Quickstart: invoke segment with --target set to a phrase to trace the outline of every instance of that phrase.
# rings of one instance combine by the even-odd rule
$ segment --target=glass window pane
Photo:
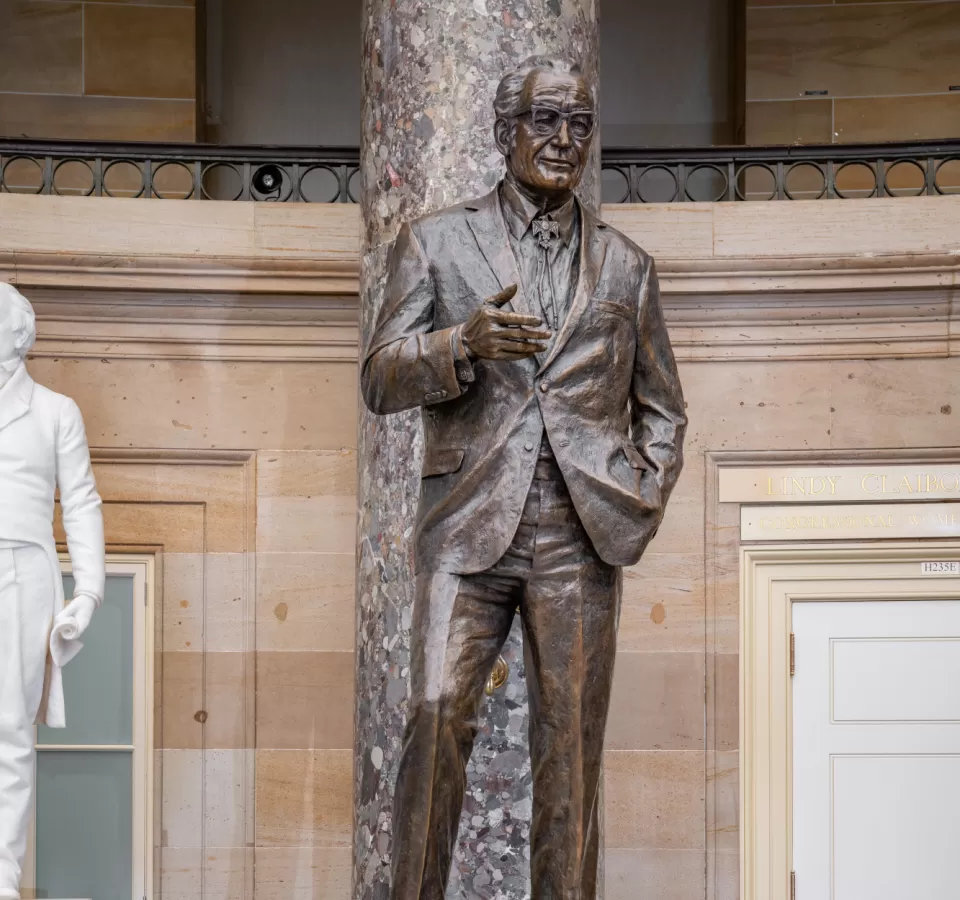
[[[64,745],[131,744],[133,739],[134,636],[133,577],[128,575],[107,575],[104,603],[93,618],[90,626],[82,639],[85,648],[63,671],[67,729],[51,729],[41,725],[38,731],[38,743]],[[67,598],[72,597],[73,576],[64,575],[64,587]]]
[[[129,900],[132,896],[132,753],[128,751],[67,751],[47,750],[38,753],[37,774],[36,894],[37,898],[89,898],[93,900]]]

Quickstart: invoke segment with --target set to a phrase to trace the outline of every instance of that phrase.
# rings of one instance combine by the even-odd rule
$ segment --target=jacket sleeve
[[[56,461],[62,516],[75,583],[74,596],[86,595],[94,599],[98,606],[102,603],[105,589],[105,556],[104,529],[101,499],[96,488],[82,417],[74,400],[66,399],[61,408],[58,426]]]
[[[428,261],[415,231],[408,223],[401,228],[391,252],[384,290],[385,296],[375,330],[364,356],[361,373],[361,389],[367,407],[376,414],[387,414],[448,401],[462,395],[474,377],[473,369],[462,348],[459,326],[434,332],[435,288]]]
[[[653,259],[647,258],[640,289],[638,312],[637,346],[632,391],[631,439],[649,466],[655,480],[654,498],[662,510],[679,476],[683,462],[683,441],[687,424],[683,394],[672,349],[662,313],[657,275]]]

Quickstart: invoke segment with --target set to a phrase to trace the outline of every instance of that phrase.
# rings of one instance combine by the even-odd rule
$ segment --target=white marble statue
[[[100,498],[96,490],[81,413],[74,401],[34,383],[23,362],[35,339],[35,316],[30,303],[11,286],[0,282],[0,900],[18,900],[35,781],[34,724],[40,721],[57,728],[65,725],[61,669],[81,649],[79,639],[103,597],[105,582],[104,532]],[[66,608],[53,530],[55,489],[59,487],[62,515],[75,582],[75,596]]]

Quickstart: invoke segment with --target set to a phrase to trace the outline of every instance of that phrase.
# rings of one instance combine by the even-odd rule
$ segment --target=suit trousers
[[[18,898],[35,786],[34,726],[42,697],[49,636],[53,615],[55,591],[50,564],[44,549],[33,545],[16,545],[0,542],[0,899]]]
[[[545,438],[518,530],[507,552],[493,567],[479,574],[418,573],[412,637],[411,702],[397,782],[393,821],[393,900],[443,900],[457,836],[466,783],[466,768],[477,732],[484,687],[517,612],[522,617],[526,671],[530,708],[530,745],[533,780],[531,839],[532,900],[595,900],[599,833],[598,793],[605,730],[612,680],[622,581],[621,570],[600,560],[585,532]]]

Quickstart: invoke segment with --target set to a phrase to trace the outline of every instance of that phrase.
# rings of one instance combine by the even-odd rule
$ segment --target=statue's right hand
[[[519,360],[546,351],[548,342],[553,334],[548,330],[543,330],[543,321],[537,317],[504,311],[500,308],[517,294],[517,284],[511,284],[494,296],[486,299],[464,324],[461,337],[468,354],[473,358],[482,358],[494,360]]]

